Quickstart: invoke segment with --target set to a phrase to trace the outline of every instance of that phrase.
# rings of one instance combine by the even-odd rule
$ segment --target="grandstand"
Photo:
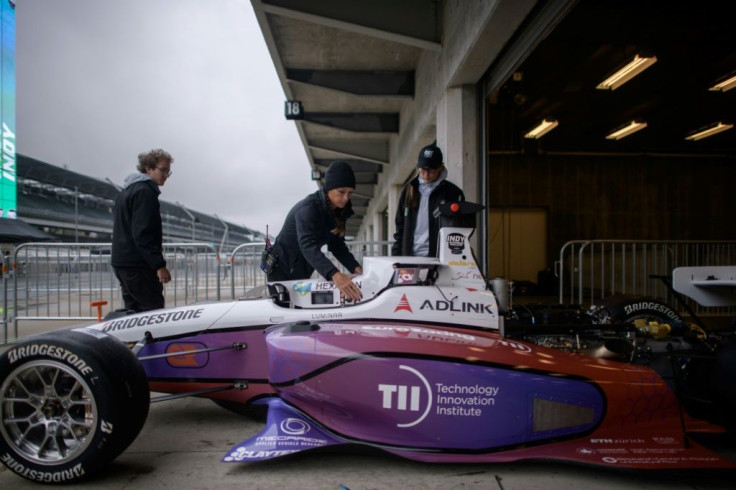
[[[16,163],[18,217],[61,241],[68,242],[110,242],[112,237],[113,209],[115,199],[120,191],[114,184],[70,171],[23,155],[18,153]],[[202,213],[161,200],[161,208],[164,242],[193,242],[221,244],[225,248],[231,248],[244,243],[265,241],[265,235],[249,228],[224,221],[216,216]]]

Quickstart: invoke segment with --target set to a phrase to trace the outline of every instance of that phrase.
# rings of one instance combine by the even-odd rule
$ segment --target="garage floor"
[[[138,438],[109,468],[105,473],[83,485],[64,485],[65,489],[88,488],[103,489],[152,488],[245,489],[343,489],[341,485],[351,490],[380,489],[442,489],[473,488],[515,490],[543,488],[547,490],[577,488],[594,489],[733,489],[735,472],[705,473],[691,472],[675,474],[669,473],[621,471],[555,463],[473,464],[428,464],[414,462],[378,453],[364,454],[346,452],[332,453],[303,453],[290,458],[257,463],[220,463],[221,458],[232,446],[260,430],[261,423],[229,412],[204,399],[181,399],[153,404],[147,422]],[[39,484],[19,478],[0,465],[0,489],[39,489]],[[736,451],[719,442],[719,451],[736,461]]]

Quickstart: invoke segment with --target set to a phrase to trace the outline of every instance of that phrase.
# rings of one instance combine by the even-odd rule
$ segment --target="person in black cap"
[[[355,189],[355,176],[351,167],[345,161],[333,161],[325,174],[324,186],[295,205],[288,214],[282,228],[273,245],[273,254],[276,258],[273,268],[267,272],[268,282],[309,278],[315,270],[326,279],[331,280],[346,297],[354,301],[360,300],[362,296],[360,290],[351,280],[352,276],[341,272],[320,250],[325,243],[328,249],[346,269],[355,274],[362,274],[362,268],[345,244],[345,222],[353,213],[350,199]]]
[[[433,212],[441,202],[464,201],[464,195],[461,189],[447,179],[447,170],[444,164],[441,150],[434,144],[423,147],[418,156],[416,176],[408,182],[402,190],[395,218],[396,230],[392,247],[392,256],[421,256],[436,257],[438,253],[437,247],[438,227],[437,219],[433,218]]]

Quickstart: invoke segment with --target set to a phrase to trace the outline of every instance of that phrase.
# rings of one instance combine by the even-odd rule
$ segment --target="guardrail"
[[[119,284],[110,263],[111,243],[26,243],[15,248],[11,258],[6,257],[5,272],[3,276],[3,331],[5,341],[9,336],[8,327],[12,322],[14,338],[18,336],[18,322],[26,321],[65,320],[89,321],[98,319],[98,309],[90,304],[94,302],[104,306],[107,312],[123,307]],[[202,301],[219,300],[221,296],[219,255],[212,245],[205,243],[165,243],[164,254],[173,279],[163,287],[167,306],[176,306]]]
[[[4,256],[4,271],[2,279],[2,342],[18,337],[18,322],[59,320],[96,321],[101,311],[91,303],[97,304],[106,312],[124,307],[119,285],[110,262],[111,243],[28,243],[17,246],[10,256]],[[260,269],[260,256],[265,243],[243,243],[231,252],[219,253],[210,243],[164,243],[164,254],[173,280],[164,287],[167,307],[185,305],[197,302],[226,300],[228,288],[230,300],[246,296],[253,288],[266,285],[266,277]],[[348,242],[348,246],[360,262],[367,256],[388,254],[391,242]]]
[[[680,309],[670,291],[657,276],[663,276],[671,280],[672,270],[678,267],[732,265],[736,264],[736,241],[645,241],[623,240],[578,240],[567,242],[561,249],[555,272],[559,280],[559,303],[593,304],[598,300],[614,294],[631,294],[652,297]],[[693,302],[689,305],[699,314],[734,314],[734,308],[706,309]]]

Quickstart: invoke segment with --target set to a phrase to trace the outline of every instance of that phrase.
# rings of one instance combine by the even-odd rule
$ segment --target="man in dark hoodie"
[[[396,230],[392,247],[392,256],[421,256],[434,257],[438,256],[437,241],[439,229],[438,220],[432,215],[441,202],[464,201],[464,195],[461,189],[447,179],[448,172],[444,164],[442,151],[434,143],[425,147],[420,151],[416,165],[417,172],[414,178],[409,181],[401,192],[399,203],[395,217]]]
[[[268,275],[268,281],[283,281],[309,278],[315,269],[327,280],[331,280],[346,297],[354,301],[361,300],[361,291],[351,280],[352,276],[342,273],[320,250],[324,244],[343,266],[354,274],[362,274],[362,268],[345,244],[345,222],[353,213],[350,199],[355,189],[355,178],[352,168],[345,161],[333,161],[327,169],[323,188],[308,196],[293,207],[288,214],[281,231],[277,237],[273,246],[273,251],[277,258],[276,264]]]
[[[130,174],[124,181],[124,188],[117,198],[114,209],[113,233],[111,263],[121,286],[124,304],[127,309],[138,312],[164,308],[163,284],[172,280],[163,255],[163,238],[159,199],[160,189],[172,174],[171,167],[173,159],[169,153],[160,149],[155,149],[138,155],[137,173]]]

